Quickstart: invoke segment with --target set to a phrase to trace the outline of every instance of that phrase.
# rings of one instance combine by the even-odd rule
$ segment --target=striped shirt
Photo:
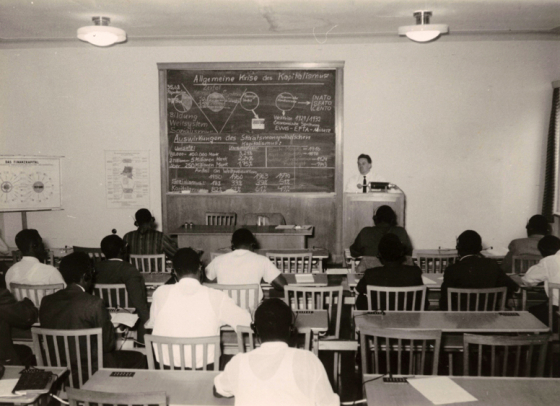
[[[124,235],[123,240],[129,245],[129,253],[135,255],[155,255],[165,253],[168,257],[172,258],[178,249],[175,241],[161,232],[154,230],[149,230],[141,232],[137,230],[128,233]]]

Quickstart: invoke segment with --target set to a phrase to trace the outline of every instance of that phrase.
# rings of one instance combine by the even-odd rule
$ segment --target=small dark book
[[[28,368],[30,369],[25,369],[20,372],[20,377],[13,390],[13,393],[19,395],[35,394],[48,393],[53,376],[52,372],[34,368]]]

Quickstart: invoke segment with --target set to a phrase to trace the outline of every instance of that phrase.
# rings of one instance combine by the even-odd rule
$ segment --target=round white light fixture
[[[112,45],[116,43],[124,42],[127,38],[124,30],[114,27],[108,27],[110,20],[108,17],[93,17],[92,20],[95,25],[82,27],[77,30],[77,35],[79,39],[97,46],[104,47]]]
[[[398,31],[399,35],[403,36],[405,35],[410,39],[416,42],[428,42],[437,39],[442,34],[448,34],[450,28],[445,24],[429,24],[429,19],[432,14],[431,11],[417,11],[413,14],[416,19],[417,25],[399,27]]]

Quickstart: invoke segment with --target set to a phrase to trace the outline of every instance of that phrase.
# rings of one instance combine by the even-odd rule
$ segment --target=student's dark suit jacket
[[[481,288],[508,287],[508,295],[516,291],[519,287],[512,279],[508,277],[498,264],[494,260],[477,255],[473,255],[464,257],[455,263],[446,268],[444,272],[444,278],[441,289],[440,304],[440,310],[448,310],[447,292],[449,287],[456,288],[472,288],[476,289]],[[472,303],[475,308],[477,303]],[[465,308],[461,310],[467,310],[465,302]]]
[[[6,289],[0,289],[0,363],[7,364],[20,365],[21,363],[14,349],[10,331],[11,327],[16,327],[24,329],[29,329],[33,323],[37,320],[38,311],[31,301],[26,298],[18,302],[12,294]]]
[[[147,302],[146,288],[144,280],[140,273],[134,266],[127,262],[115,260],[100,261],[95,265],[97,273],[94,283],[107,284],[125,284],[129,299],[129,305],[135,308],[139,317],[138,330],[138,337],[139,341],[143,342],[143,337],[145,333],[144,324],[149,320],[149,312]]]
[[[390,264],[385,266],[368,269],[358,284],[356,288],[359,294],[356,303],[356,308],[360,310],[367,310],[367,285],[371,285],[389,287],[406,287],[423,285],[422,272],[420,267],[401,264]],[[397,310],[393,308],[387,309],[384,308],[385,299],[384,294],[381,295],[382,303],[379,307],[377,303],[376,295],[372,295],[372,310]],[[415,304],[415,309],[421,308],[421,295],[417,295],[417,300]],[[399,300],[399,310],[404,310],[404,295],[401,295],[403,300]],[[412,303],[412,292],[407,299],[409,311]],[[394,297],[391,293],[390,298],[390,305],[393,306],[394,302]]]

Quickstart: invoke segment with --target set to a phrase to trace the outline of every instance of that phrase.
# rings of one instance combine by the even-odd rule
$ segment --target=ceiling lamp
[[[417,11],[413,14],[416,19],[416,25],[399,27],[398,32],[401,36],[405,35],[410,39],[416,42],[428,42],[437,39],[440,34],[448,34],[450,28],[445,24],[428,24],[432,13],[431,11]]]
[[[97,46],[103,47],[126,41],[126,33],[124,30],[114,27],[108,27],[110,20],[108,17],[93,17],[92,20],[95,25],[82,27],[77,30],[77,35],[79,39]]]

